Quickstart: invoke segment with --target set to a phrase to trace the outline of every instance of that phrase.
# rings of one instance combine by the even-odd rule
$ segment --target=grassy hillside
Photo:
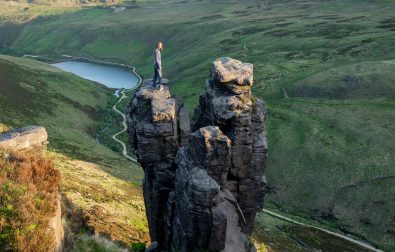
[[[395,250],[394,209],[395,196],[393,188],[395,184],[394,155],[394,77],[393,73],[395,56],[395,3],[391,1],[368,1],[346,0],[342,1],[266,1],[265,6],[259,1],[221,2],[207,1],[174,3],[170,1],[164,3],[138,4],[121,13],[114,13],[109,9],[94,9],[62,15],[34,21],[19,32],[7,47],[15,53],[40,54],[54,56],[68,54],[117,60],[137,66],[143,77],[150,77],[152,69],[152,48],[157,40],[163,40],[165,45],[163,56],[165,77],[171,79],[173,91],[183,97],[191,112],[198,100],[210,61],[220,56],[230,56],[255,64],[254,94],[267,102],[269,109],[269,134],[270,154],[267,175],[271,190],[267,200],[267,207],[275,208],[337,228],[362,237],[386,250]]]
[[[147,227],[143,202],[139,185],[142,177],[142,170],[139,166],[128,161],[119,154],[100,144],[95,141],[95,132],[106,125],[101,120],[103,113],[111,118],[111,113],[106,109],[114,103],[113,91],[105,87],[64,72],[52,66],[33,60],[0,55],[0,122],[1,128],[18,127],[29,125],[42,125],[47,129],[50,143],[47,156],[53,160],[56,168],[60,170],[62,178],[61,191],[64,197],[66,207],[70,212],[70,221],[74,218],[77,213],[81,213],[87,225],[74,228],[78,231],[86,229],[98,234],[104,234],[114,240],[122,242],[126,245],[130,245],[134,242],[144,242],[148,241]]]

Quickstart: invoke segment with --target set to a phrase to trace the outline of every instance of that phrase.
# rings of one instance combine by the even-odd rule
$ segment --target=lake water
[[[109,65],[111,64],[105,64],[95,63],[83,61],[73,60],[57,63],[52,65],[55,66],[65,71],[70,72],[80,77],[100,83],[108,87],[118,89],[122,88],[129,89],[135,87],[138,83],[138,78],[133,73],[130,69],[119,66]]]

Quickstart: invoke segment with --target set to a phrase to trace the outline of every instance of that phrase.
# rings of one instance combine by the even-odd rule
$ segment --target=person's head
[[[163,44],[160,40],[158,43],[157,41],[156,49],[163,50]]]

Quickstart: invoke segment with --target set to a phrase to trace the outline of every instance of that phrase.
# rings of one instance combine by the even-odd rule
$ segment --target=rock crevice
[[[210,71],[210,79],[206,81],[206,92],[201,95],[191,124],[188,112],[180,99],[171,95],[167,87],[162,90],[152,89],[148,82],[137,91],[126,109],[129,139],[135,153],[145,172],[143,183],[144,197],[151,239],[158,242],[158,251],[254,251],[254,247],[248,239],[254,225],[256,213],[262,208],[266,185],[264,172],[267,155],[266,129],[265,125],[266,113],[264,104],[261,100],[253,98],[250,89],[253,83],[253,65],[229,58],[221,58],[213,62]]]

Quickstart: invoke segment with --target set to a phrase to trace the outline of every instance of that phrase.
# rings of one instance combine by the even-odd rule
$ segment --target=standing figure
[[[159,82],[160,91],[161,90],[163,89],[162,84],[162,72],[161,57],[161,53],[163,49],[163,43],[160,41],[159,41],[156,46],[154,53],[154,73],[153,82],[152,84],[153,88],[157,88],[156,83]]]

